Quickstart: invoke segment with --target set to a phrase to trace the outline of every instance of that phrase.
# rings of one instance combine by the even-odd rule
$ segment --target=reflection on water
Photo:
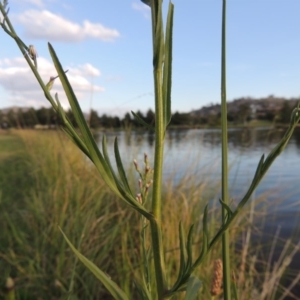
[[[191,175],[198,181],[207,180],[218,183],[221,177],[221,131],[217,129],[195,129],[191,130],[170,130],[166,133],[164,178],[171,179],[176,183],[185,176]],[[235,199],[240,199],[246,191],[253,177],[259,160],[262,154],[267,155],[284,134],[284,131],[262,128],[256,128],[238,129],[234,128],[228,130],[228,148],[230,172],[229,181],[231,197]],[[269,195],[269,201],[275,201],[279,199],[284,199],[280,208],[286,211],[293,210],[300,210],[297,205],[300,194],[300,186],[298,178],[300,159],[300,130],[298,127],[284,152],[280,155],[271,167],[257,190],[256,196],[270,189],[274,192]],[[119,146],[125,167],[129,167],[133,160],[136,159],[141,162],[145,151],[153,164],[154,148],[154,134],[150,132],[133,131],[131,132],[119,131],[107,133],[108,146],[112,151],[114,138],[118,137]],[[216,191],[217,198],[220,191]]]
[[[259,234],[255,235],[256,230],[252,231],[253,236],[252,243],[256,244],[263,249],[261,260],[266,259],[263,255],[270,252],[269,244],[273,241],[275,232],[280,228],[279,235],[285,240],[293,236],[296,244],[299,240],[299,221],[300,211],[299,207],[300,193],[299,171],[300,161],[300,128],[297,128],[285,150],[275,161],[253,195],[257,198],[262,194],[268,200],[263,203],[271,204],[266,207],[257,206],[255,210],[256,221],[253,226],[259,226]],[[176,183],[187,176],[192,184],[202,181],[209,182],[212,187],[212,200],[218,200],[220,196],[221,162],[221,131],[217,129],[195,129],[193,130],[170,130],[166,133],[164,178],[171,180]],[[230,171],[229,175],[230,197],[236,202],[244,196],[251,182],[262,154],[266,156],[284,135],[284,131],[261,128],[251,128],[249,129],[229,129],[228,136],[228,150]],[[143,153],[146,152],[153,164],[154,142],[154,134],[147,132],[114,132],[108,134],[108,144],[112,150],[114,137],[117,136],[125,167],[129,167],[133,159],[137,159],[141,163],[143,159]],[[299,268],[300,254],[292,260],[291,267],[296,269],[297,275]],[[282,245],[278,243],[272,259],[276,261],[281,254]],[[300,295],[298,285],[294,291],[296,295]]]

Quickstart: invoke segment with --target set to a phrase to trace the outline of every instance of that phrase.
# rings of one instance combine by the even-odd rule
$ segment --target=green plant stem
[[[152,0],[151,3],[152,22],[153,46],[154,87],[155,91],[155,143],[154,166],[153,183],[152,206],[153,219],[150,219],[153,256],[155,272],[157,295],[158,299],[162,299],[165,289],[165,277],[164,254],[162,241],[161,222],[161,205],[162,183],[163,156],[165,128],[164,115],[163,83],[162,75],[163,73],[164,45],[162,23],[162,14],[161,10],[162,4],[161,0],[156,1]]]
[[[152,206],[152,212],[155,220],[151,220],[151,231],[153,250],[153,255],[155,268],[157,289],[158,299],[161,299],[164,291],[165,282],[164,275],[164,264],[163,249],[161,233],[161,203],[162,181],[163,156],[164,144],[164,135],[165,131],[163,117],[162,85],[162,72],[160,68],[154,68],[155,96],[155,145],[153,185]]]
[[[227,114],[226,91],[226,0],[223,0],[222,19],[222,52],[221,91],[221,104],[222,114],[221,118],[222,136],[222,200],[225,204],[229,205],[228,188],[228,153],[227,149],[228,145],[227,128]],[[228,229],[224,231],[222,238],[222,246],[223,268],[223,277],[224,299],[229,300],[231,299],[230,278],[230,248],[229,233]],[[222,218],[223,224],[226,224],[227,212],[224,206],[222,206]]]
[[[155,219],[150,220],[151,232],[152,246],[153,252],[153,256],[155,272],[156,281],[157,299],[163,299],[163,295],[165,291],[165,287],[164,262],[164,254],[162,250],[163,249],[162,242],[161,229],[160,224],[157,223]]]
[[[154,175],[152,203],[152,212],[159,225],[161,222],[161,201],[162,179],[163,158],[164,142],[164,131],[163,110],[162,91],[161,70],[154,70],[155,74],[154,73],[155,83],[155,116],[156,120],[155,124],[155,146],[154,169]]]

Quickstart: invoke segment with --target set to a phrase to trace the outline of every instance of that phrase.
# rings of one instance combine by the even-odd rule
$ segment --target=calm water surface
[[[207,181],[216,186],[215,198],[220,196],[219,186],[221,175],[221,131],[217,129],[191,129],[189,130],[171,130],[167,132],[165,148],[164,176],[165,180],[171,180],[175,183],[179,182],[183,177],[190,175],[192,181]],[[291,224],[290,214],[300,213],[300,176],[299,172],[300,162],[300,128],[297,128],[286,149],[274,162],[255,193],[255,198],[265,193],[273,213],[280,211],[280,215],[277,219],[277,223],[281,222],[283,227],[296,226]],[[257,165],[262,154],[266,156],[284,135],[284,131],[261,128],[251,129],[229,129],[228,136],[228,149],[230,172],[229,177],[230,197],[237,201],[242,198],[250,184],[255,172]],[[113,148],[113,140],[117,135],[121,154],[125,165],[128,168],[136,158],[142,167],[144,153],[148,154],[150,162],[153,162],[154,150],[154,134],[147,132],[107,132],[108,148]]]
[[[254,226],[260,228],[258,237],[254,232],[252,242],[253,246],[257,245],[257,249],[261,249],[259,257],[267,262],[275,232],[286,241],[290,236],[295,243],[299,243],[300,228],[300,128],[297,128],[285,150],[275,161],[253,195],[253,200],[263,196],[265,207],[256,206],[255,211],[262,210],[268,210],[263,218],[257,216]],[[191,130],[171,130],[166,134],[164,180],[172,180],[175,184],[188,176],[193,183],[204,181],[210,183],[213,188],[213,200],[218,200],[220,196],[221,164],[221,131],[217,129],[195,129]],[[230,198],[237,203],[244,195],[251,182],[262,154],[266,156],[284,135],[284,131],[261,128],[253,129],[229,129],[228,136],[228,149],[230,172],[229,176]],[[132,161],[136,158],[141,167],[143,164],[143,155],[145,151],[148,155],[150,160],[153,164],[154,146],[154,137],[152,133],[144,132],[114,132],[107,134],[108,146],[113,150],[113,140],[117,135],[121,154],[125,165],[133,168]],[[300,267],[300,252],[294,256],[290,266],[297,274]],[[280,257],[283,245],[277,242],[272,259],[273,263]],[[296,285],[291,291],[300,298],[300,286]],[[288,279],[286,283],[288,285],[292,279]],[[295,299],[287,297],[286,299]]]

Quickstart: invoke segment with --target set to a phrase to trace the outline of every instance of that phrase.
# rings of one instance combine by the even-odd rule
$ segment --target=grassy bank
[[[1,271],[0,280],[2,287],[8,275],[14,279],[16,299],[77,299],[112,299],[100,282],[74,257],[58,229],[58,224],[82,253],[100,267],[130,295],[132,299],[139,299],[133,282],[129,281],[130,275],[141,276],[140,255],[140,239],[139,232],[141,228],[140,217],[112,194],[99,176],[96,170],[86,159],[78,149],[59,132],[17,131],[0,135],[0,229],[0,267]],[[266,297],[257,299],[272,299],[285,291],[279,287],[282,277],[286,272],[286,265],[272,274],[271,262],[259,260],[262,245],[251,246],[253,212],[256,208],[252,205],[252,210],[245,211],[230,232],[233,269],[236,277],[240,299],[253,299],[254,295],[266,294]],[[192,183],[187,177],[173,187],[171,181],[164,184],[164,213],[168,227],[163,228],[166,253],[166,265],[170,278],[174,279],[178,272],[179,259],[178,242],[178,220],[182,220],[185,227],[194,222],[196,229],[193,251],[197,254],[201,248],[199,242],[203,209],[218,187],[214,187],[204,180]],[[221,257],[218,245],[197,272],[202,281],[201,296],[205,299],[209,299],[214,260]],[[210,234],[219,226],[220,218],[214,202],[210,204]],[[285,257],[289,257],[294,248],[292,241],[285,250]],[[137,181],[132,165],[132,182]],[[268,290],[268,284],[279,285]],[[257,199],[256,203],[266,203],[263,199]],[[183,299],[184,294],[173,299]],[[138,182],[135,189],[138,193]]]

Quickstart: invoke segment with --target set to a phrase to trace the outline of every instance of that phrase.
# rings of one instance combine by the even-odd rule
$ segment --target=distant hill
[[[264,98],[256,99],[249,97],[244,97],[227,102],[227,116],[228,122],[233,125],[246,125],[253,121],[262,121],[268,123],[285,124],[289,123],[292,110],[300,100],[300,98],[293,98],[289,99],[280,97],[271,96]],[[0,110],[0,127],[31,128],[37,124],[44,125],[53,125],[61,122],[52,108],[41,108],[37,109],[26,107],[11,106]],[[172,116],[170,126],[195,128],[201,126],[220,126],[221,120],[221,105],[219,103],[205,106],[197,110],[194,110],[188,113],[183,113],[175,112]],[[126,113],[123,119],[115,116],[109,116],[105,114],[99,116],[97,111],[92,110],[89,114],[85,113],[84,116],[92,128],[100,128],[143,127],[130,113]],[[155,124],[155,113],[149,109],[145,114],[139,111],[137,113],[140,119],[144,120],[148,124]],[[70,121],[77,126],[76,121],[71,111],[67,111],[66,113]]]
[[[283,102],[289,101],[290,106],[295,106],[299,101],[300,103],[300,98],[293,98],[287,99],[289,98],[278,97],[271,95],[264,98],[259,98],[243,97],[236,99],[227,102],[227,107],[228,113],[235,113],[239,111],[244,106],[250,106],[251,110],[259,113],[263,113],[269,111],[274,111],[279,110],[282,106]],[[221,112],[221,103],[213,104],[212,104],[201,107],[200,109],[194,110],[188,113],[192,116],[198,116],[202,117],[210,115],[216,115]],[[20,110],[23,112],[27,112],[31,107],[24,107],[12,106],[6,108],[0,109],[1,114],[6,114],[10,111],[16,112]],[[89,113],[84,113],[85,117],[88,118]]]
[[[290,106],[296,106],[297,102],[299,102],[300,98],[293,98],[289,99],[280,97],[275,97],[271,95],[271,96],[265,98],[261,98],[257,99],[249,97],[244,97],[236,99],[232,101],[227,101],[227,108],[228,114],[240,112],[244,107],[248,106],[251,110],[251,114],[253,114],[257,117],[258,116],[263,116],[270,112],[275,112],[281,109],[284,102],[288,101]],[[190,115],[194,116],[205,117],[211,115],[218,115],[221,111],[221,104],[212,104],[208,106],[204,106],[197,110],[193,110]]]

